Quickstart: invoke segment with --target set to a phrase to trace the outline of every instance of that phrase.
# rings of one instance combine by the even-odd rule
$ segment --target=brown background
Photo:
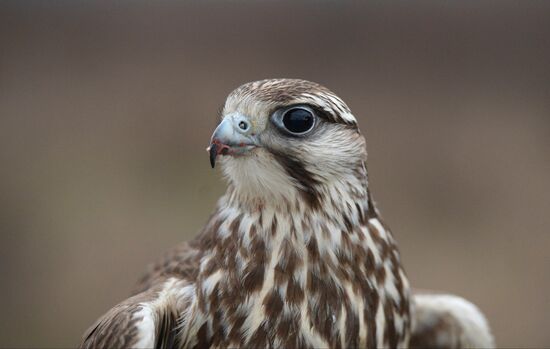
[[[382,212],[397,236],[410,279],[416,287],[446,290],[470,298],[487,313],[500,346],[542,347],[550,345],[549,205],[550,181],[550,2],[379,2],[359,7],[332,1],[302,2],[150,2],[30,1],[22,3],[3,1],[0,5],[0,255],[1,288],[0,347],[69,347],[77,344],[83,331],[103,312],[126,296],[145,265],[166,249],[198,232],[224,188],[219,172],[210,170],[205,149],[226,94],[241,83],[266,77],[300,77],[326,84],[349,103],[368,139],[371,185]]]

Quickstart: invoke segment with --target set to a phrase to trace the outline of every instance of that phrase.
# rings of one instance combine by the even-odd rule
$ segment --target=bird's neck
[[[325,181],[319,181],[312,185],[307,187],[296,185],[289,189],[281,190],[273,194],[273,188],[268,188],[264,191],[258,190],[255,195],[251,195],[249,190],[242,191],[242,187],[238,187],[230,184],[226,193],[219,201],[217,209],[225,222],[239,220],[238,228],[236,222],[230,227],[220,229],[219,236],[223,238],[227,234],[231,234],[244,235],[250,234],[250,226],[253,226],[257,233],[272,237],[280,234],[282,238],[288,238],[296,232],[301,232],[306,239],[309,234],[318,233],[328,230],[323,224],[331,226],[327,228],[334,232],[341,230],[349,231],[354,226],[360,226],[369,207],[370,199],[366,167],[362,165],[347,175]]]
[[[261,326],[271,323],[276,324],[283,308],[290,327],[299,330],[280,335],[290,341],[288,347],[302,347],[304,338],[311,340],[310,346],[338,346],[338,338],[343,338],[345,319],[342,309],[358,323],[361,329],[370,328],[352,338],[358,338],[358,345],[351,346],[373,347],[382,340],[381,334],[377,337],[374,328],[383,325],[374,314],[383,314],[383,310],[375,307],[379,299],[388,299],[389,304],[403,304],[403,293],[407,288],[406,280],[398,262],[398,254],[390,234],[378,219],[367,189],[366,177],[360,186],[348,186],[344,180],[338,186],[320,189],[321,197],[320,205],[313,207],[305,200],[287,200],[283,203],[259,201],[255,204],[239,201],[237,193],[231,190],[222,198],[202,237],[203,254],[196,287],[198,304],[203,312],[216,319],[211,325],[215,333],[215,323],[229,325],[233,319],[242,319],[243,342],[223,342],[221,346],[232,346],[239,343],[254,347],[266,347],[265,342],[256,342],[253,333],[275,331]],[[388,287],[399,292],[390,294],[386,287],[386,275],[398,284],[388,283]],[[221,305],[225,305],[226,313],[218,314]],[[380,285],[380,290],[374,289],[372,285]],[[329,316],[316,316],[316,314],[332,314]],[[371,309],[365,314],[362,309]]]
[[[208,247],[213,249],[222,259],[228,257],[227,253],[233,253],[231,257],[242,258],[243,263],[248,263],[250,258],[257,259],[260,254],[279,256],[284,245],[292,245],[293,249],[303,253],[314,242],[321,253],[329,253],[333,255],[338,251],[347,249],[351,246],[345,246],[347,239],[360,239],[366,232],[360,230],[365,228],[369,219],[377,215],[368,191],[366,168],[363,166],[351,175],[325,185],[317,185],[314,193],[297,190],[291,195],[270,200],[263,195],[253,197],[241,195],[232,185],[218,203],[216,211],[207,226]],[[236,251],[228,252],[228,245]],[[311,195],[316,195],[312,200]]]

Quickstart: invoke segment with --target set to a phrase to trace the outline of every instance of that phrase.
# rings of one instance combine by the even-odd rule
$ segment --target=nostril
[[[249,127],[247,122],[243,121],[240,121],[238,125],[241,130],[246,131],[248,128]]]

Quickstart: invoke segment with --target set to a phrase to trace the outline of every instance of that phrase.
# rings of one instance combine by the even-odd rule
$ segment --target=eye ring
[[[248,130],[248,124],[244,121],[240,121],[238,124],[239,128],[244,131]]]
[[[313,110],[306,106],[292,106],[287,108],[280,110],[274,114],[273,120],[277,127],[288,134],[298,136],[304,135],[311,131],[316,124],[317,117]]]

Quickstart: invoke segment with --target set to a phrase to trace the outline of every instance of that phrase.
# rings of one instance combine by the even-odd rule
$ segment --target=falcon
[[[473,304],[459,297],[445,294],[413,293],[410,288],[394,238],[375,207],[368,180],[366,143],[348,106],[327,88],[312,82],[293,79],[270,79],[244,84],[230,93],[223,108],[221,121],[213,133],[208,150],[212,167],[219,164],[228,183],[226,192],[219,200],[205,227],[194,239],[177,246],[149,268],[133,296],[116,305],[97,321],[83,337],[81,348],[332,348],[423,347],[442,348],[493,347],[494,342],[485,318]]]

